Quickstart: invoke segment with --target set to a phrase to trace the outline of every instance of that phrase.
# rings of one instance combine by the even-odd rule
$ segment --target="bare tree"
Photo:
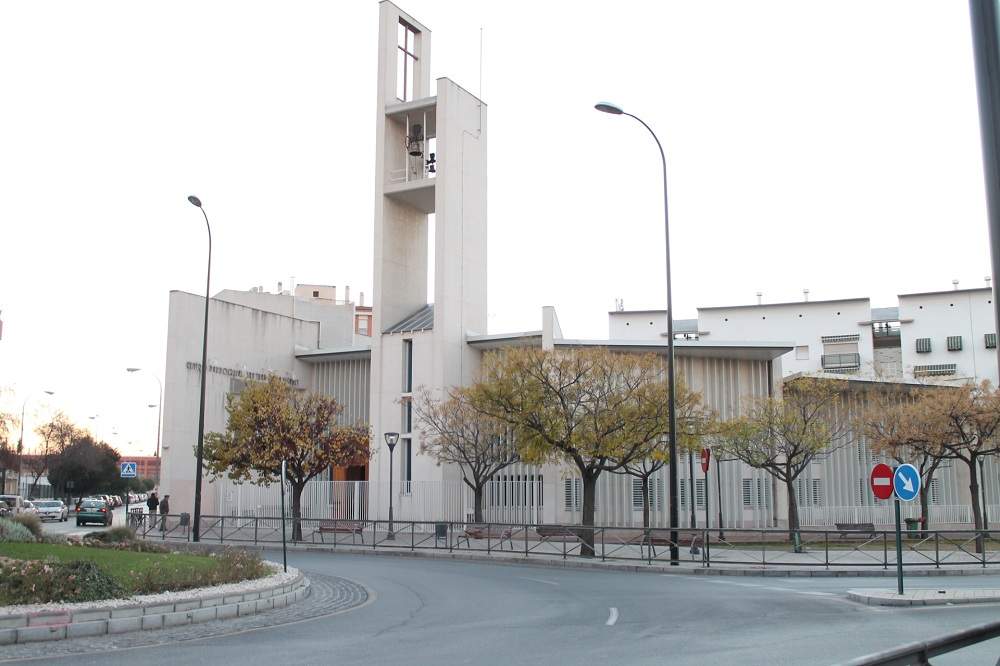
[[[809,377],[801,377],[785,383],[783,398],[768,397],[755,400],[745,415],[726,422],[721,428],[718,438],[722,451],[751,467],[763,470],[785,485],[788,505],[788,527],[791,538],[796,541],[800,527],[795,481],[819,454],[840,448],[850,442],[845,436],[850,432],[849,420],[839,414],[843,406],[843,393],[836,381]]]
[[[54,461],[76,437],[80,437],[84,433],[61,411],[55,414],[49,421],[36,427],[35,431],[41,440],[34,452],[24,458],[24,465],[29,471],[32,481],[29,494],[33,495],[42,476],[46,475]]]
[[[434,457],[439,464],[457,464],[463,472],[463,482],[474,492],[474,521],[483,522],[484,489],[494,476],[520,459],[505,422],[476,410],[470,402],[469,391],[460,387],[452,390],[442,399],[435,399],[426,391],[421,392],[414,404],[417,417],[421,424],[422,435],[420,452]]]

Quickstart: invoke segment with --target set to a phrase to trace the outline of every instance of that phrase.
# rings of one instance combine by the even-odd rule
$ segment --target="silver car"
[[[68,509],[64,503],[60,500],[35,500],[33,503],[41,520],[53,520],[63,522],[68,521]]]

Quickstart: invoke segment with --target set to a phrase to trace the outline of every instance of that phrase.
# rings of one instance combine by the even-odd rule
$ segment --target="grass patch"
[[[91,563],[117,585],[113,588],[106,586],[107,598],[181,590],[243,581],[267,576],[271,572],[257,556],[233,549],[217,556],[181,553],[157,553],[45,543],[0,543],[0,557],[43,562],[46,566],[58,568],[81,562]],[[0,581],[0,604],[27,603],[41,603],[52,601],[91,600],[95,598],[76,599],[76,590],[42,585],[41,577],[53,578],[52,574],[44,575],[37,568],[9,565],[3,573],[5,577],[24,579],[19,583]],[[25,597],[26,591],[40,594],[42,598],[35,596]]]

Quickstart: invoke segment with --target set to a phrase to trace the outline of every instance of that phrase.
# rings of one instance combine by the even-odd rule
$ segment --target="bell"
[[[423,153],[422,148],[423,139],[422,126],[416,123],[412,128],[413,132],[407,139],[407,144],[408,152],[411,157],[422,157]]]

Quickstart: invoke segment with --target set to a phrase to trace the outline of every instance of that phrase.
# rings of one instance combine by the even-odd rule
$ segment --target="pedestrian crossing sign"
[[[137,475],[137,462],[120,462],[120,474],[121,478],[135,478]]]

